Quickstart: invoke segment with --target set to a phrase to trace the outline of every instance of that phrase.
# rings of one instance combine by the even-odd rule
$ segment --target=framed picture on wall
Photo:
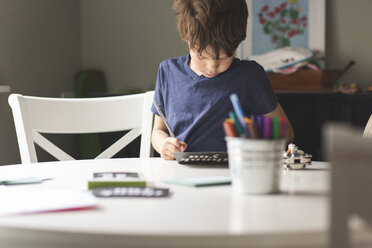
[[[317,50],[322,54],[325,54],[325,0],[246,0],[248,6],[249,14],[247,30],[247,38],[242,42],[237,50],[237,57],[244,59],[250,58],[248,56],[262,54],[278,48],[290,46],[307,48]]]

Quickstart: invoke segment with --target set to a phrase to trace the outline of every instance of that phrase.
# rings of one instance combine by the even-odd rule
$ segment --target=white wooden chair
[[[125,135],[96,157],[96,159],[110,158],[141,134],[140,157],[148,157],[152,156],[153,150],[151,144],[151,133],[153,122],[153,115],[151,111],[151,107],[154,95],[153,91],[140,94],[110,97],[90,98],[54,98],[25,96],[18,94],[11,94],[8,100],[13,112],[14,119],[22,163],[33,163],[38,161],[35,148],[35,143],[59,160],[73,160],[73,158],[40,134],[41,133],[67,134],[88,133],[99,133],[129,130]]]
[[[371,137],[372,139],[372,113],[366,125],[363,133],[363,137]]]
[[[349,221],[351,216],[356,215],[365,221],[370,228],[372,221],[372,203],[371,199],[372,195],[372,139],[362,137],[362,130],[348,126],[344,124],[328,124],[324,131],[328,156],[332,164],[331,175],[331,193],[330,212],[331,216],[330,221],[330,248],[343,248],[352,247],[349,245],[355,243],[351,238],[352,234]],[[359,240],[355,240],[357,244]]]

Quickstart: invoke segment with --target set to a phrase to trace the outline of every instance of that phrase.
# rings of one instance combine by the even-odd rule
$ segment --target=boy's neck
[[[190,55],[189,58],[188,63],[187,63],[191,70],[199,76],[200,76],[203,74],[197,70],[191,62],[192,59]]]

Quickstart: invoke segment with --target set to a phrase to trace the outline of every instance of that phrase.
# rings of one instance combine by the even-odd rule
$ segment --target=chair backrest
[[[368,137],[372,138],[372,113],[364,129],[363,136],[364,137]]]
[[[350,231],[348,227],[349,219],[352,215],[356,215],[360,217],[368,223],[372,225],[372,201],[370,200],[372,195],[372,139],[362,138],[362,130],[348,126],[344,124],[328,124],[324,130],[327,152],[332,165],[331,174],[331,195],[330,210],[331,216],[330,243],[330,247],[335,248],[347,248],[351,242],[349,241]]]
[[[9,97],[9,103],[12,109],[20,152],[22,163],[33,163],[38,161],[35,148],[35,143],[59,160],[72,160],[74,159],[39,133],[69,134],[99,133],[129,130],[125,135],[96,157],[96,159],[109,158],[113,156],[142,133],[141,140],[140,157],[148,157],[152,156],[151,133],[153,122],[153,115],[151,111],[151,106],[154,95],[153,90],[145,93],[132,95],[92,98],[54,98],[25,96],[18,94],[11,94]]]

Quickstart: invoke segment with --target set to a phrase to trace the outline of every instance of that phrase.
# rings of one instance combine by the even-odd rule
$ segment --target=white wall
[[[136,88],[149,89],[154,87],[159,63],[164,59],[168,57],[174,57],[182,55],[186,53],[186,47],[184,43],[180,38],[175,23],[176,21],[172,11],[173,0],[81,0],[81,20],[82,42],[82,66],[85,68],[102,68],[106,73],[109,90],[113,91],[128,88]]]
[[[356,64],[342,77],[340,81],[350,83],[355,82],[365,88],[372,86],[372,72],[371,68],[372,56],[372,51],[371,47],[372,41],[372,0],[360,0],[356,1],[344,0],[327,0],[327,49],[327,61],[330,68],[343,68],[351,60],[355,60]]]
[[[73,75],[80,67],[80,27],[79,22],[80,9],[79,0],[0,0],[0,84],[11,85],[11,92],[31,95],[44,96],[59,96],[61,91],[69,91],[73,89]],[[20,162],[18,149],[12,115],[7,100],[8,94],[0,94],[0,165]]]

